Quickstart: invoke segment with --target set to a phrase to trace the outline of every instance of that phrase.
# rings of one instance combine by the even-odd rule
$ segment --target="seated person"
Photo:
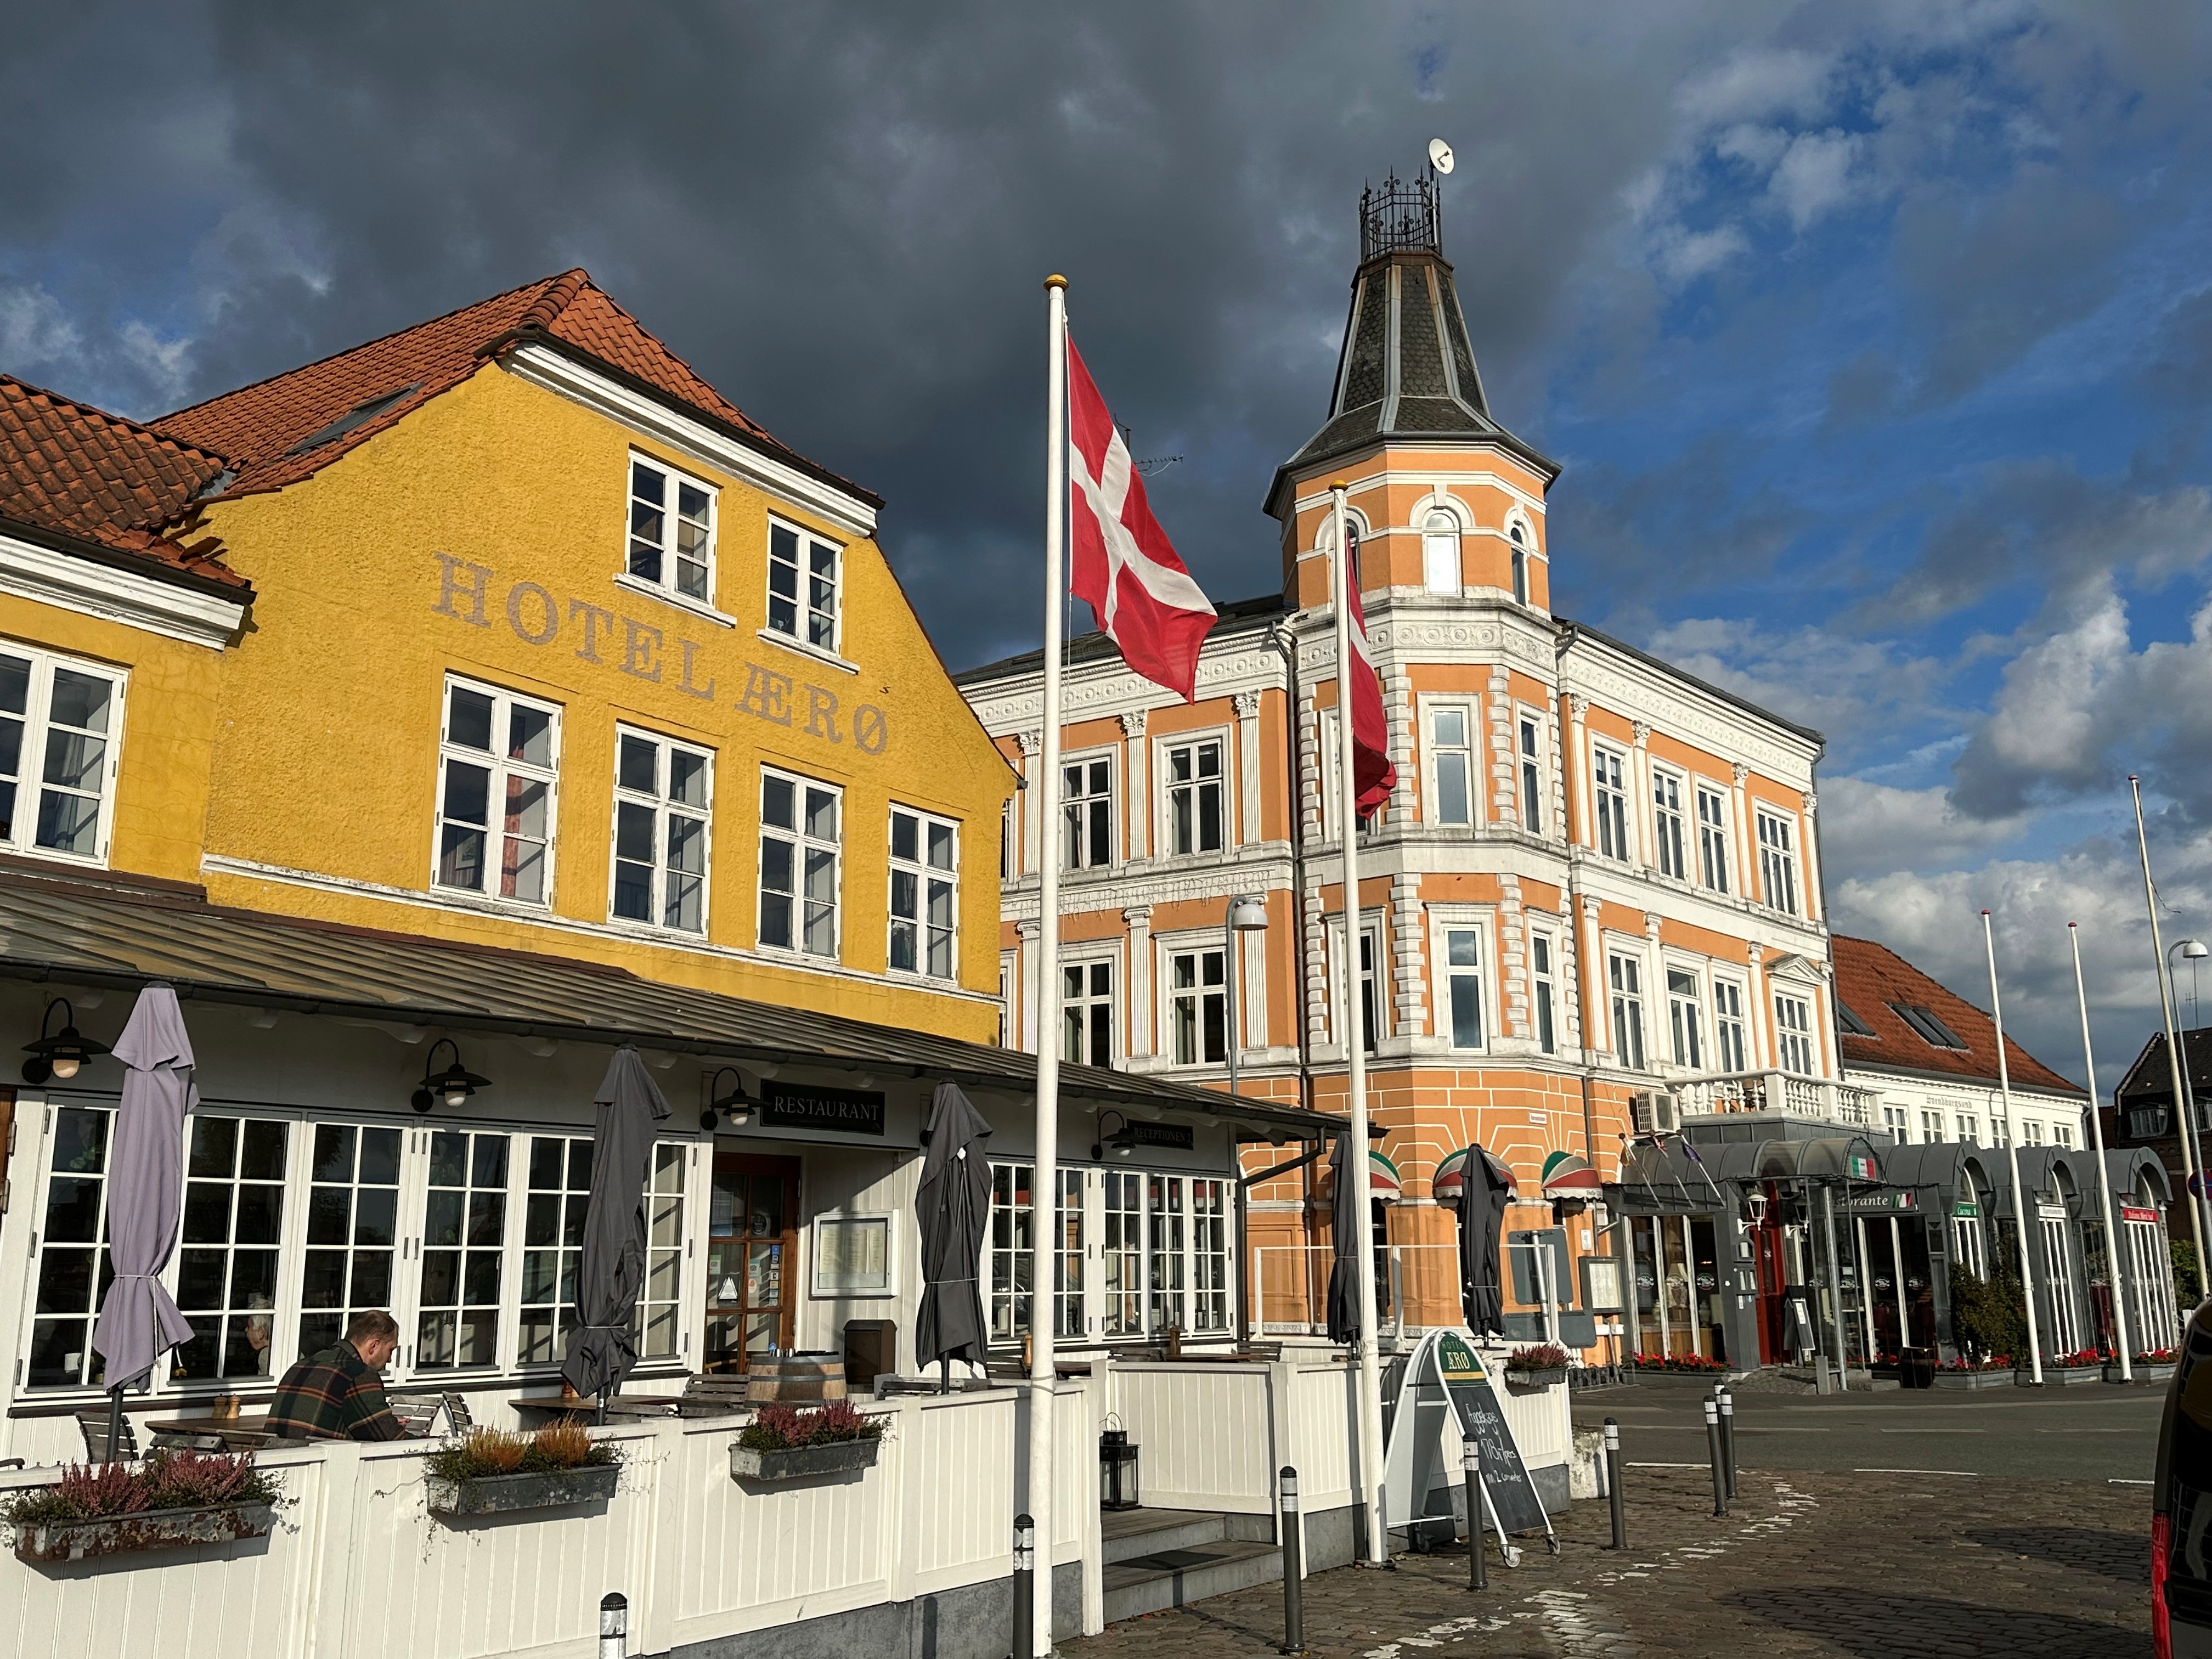
[[[366,1311],[355,1315],[342,1341],[292,1364],[279,1382],[269,1411],[268,1432],[280,1439],[345,1439],[375,1442],[400,1438],[403,1427],[388,1407],[380,1375],[398,1348],[398,1326],[388,1312]]]

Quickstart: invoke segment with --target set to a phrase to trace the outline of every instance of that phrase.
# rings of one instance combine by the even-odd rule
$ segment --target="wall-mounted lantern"
[[[712,1133],[725,1114],[732,1127],[743,1127],[750,1121],[757,1103],[747,1096],[742,1074],[734,1066],[722,1066],[713,1075],[708,1085],[708,1104],[700,1112],[701,1130]],[[716,1092],[725,1075],[732,1080],[726,1091]]]
[[[426,1058],[422,1083],[411,1097],[412,1109],[418,1114],[428,1114],[441,1101],[448,1107],[456,1108],[464,1104],[479,1089],[491,1086],[489,1079],[467,1071],[459,1060],[457,1044],[448,1037],[434,1044]],[[448,1068],[434,1073],[432,1066],[436,1054],[441,1048],[452,1050],[453,1058]]]
[[[24,1063],[21,1072],[27,1084],[42,1085],[51,1079],[66,1081],[75,1077],[86,1060],[111,1052],[109,1046],[83,1036],[73,1024],[73,1008],[66,999],[56,998],[48,1004],[41,1020],[40,1036],[24,1048],[32,1057]],[[62,1009],[65,1020],[60,1032],[49,1034],[54,1009]]]

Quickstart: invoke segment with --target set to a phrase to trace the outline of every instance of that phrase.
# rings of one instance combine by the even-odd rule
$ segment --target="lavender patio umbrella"
[[[647,1266],[644,1197],[648,1164],[658,1125],[672,1110],[635,1048],[625,1045],[616,1051],[594,1101],[598,1109],[592,1169],[575,1292],[579,1322],[571,1334],[561,1374],[579,1396],[599,1396],[601,1411],[637,1361],[633,1318]]]
[[[111,1399],[109,1449],[112,1459],[120,1437],[121,1398],[125,1387],[146,1387],[160,1355],[191,1339],[193,1331],[158,1278],[175,1249],[179,1221],[184,1118],[198,1104],[194,1055],[173,988],[155,982],[143,988],[112,1053],[126,1067],[109,1158],[107,1208],[112,1280],[103,1301],[91,1342],[103,1357]]]
[[[924,1369],[933,1359],[940,1368],[940,1390],[949,1388],[949,1361],[957,1356],[974,1368],[984,1364],[987,1339],[977,1280],[989,1210],[991,1176],[985,1146],[992,1128],[957,1086],[945,1081],[935,1090],[927,1134],[927,1150],[916,1199],[924,1286],[916,1328],[917,1364]],[[1048,1290],[1033,1297],[1044,1306]]]

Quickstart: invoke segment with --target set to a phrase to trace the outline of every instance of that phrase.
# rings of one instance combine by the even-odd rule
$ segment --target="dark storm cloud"
[[[1040,282],[1050,270],[1073,278],[1078,337],[1139,453],[1187,458],[1153,486],[1158,511],[1216,594],[1259,592],[1278,580],[1273,526],[1258,510],[1273,468],[1322,416],[1355,250],[1362,179],[1412,167],[1433,131],[1460,147],[1447,235],[1493,392],[1510,420],[1540,436],[1541,362],[1561,284],[1615,191],[1654,144],[1700,32],[1729,17],[1726,5],[1669,24],[1317,6],[377,7],[303,9],[237,3],[128,21],[106,14],[46,23],[46,100],[35,181],[1,186],[11,211],[0,272],[37,281],[74,319],[76,362],[144,415],[311,358],[571,264],[581,264],[655,331],[786,441],[884,493],[884,541],[955,663],[1032,641],[1042,398]],[[109,272],[100,261],[36,262],[21,256],[95,204],[137,205],[170,222],[166,285],[189,295],[161,337],[190,343],[165,360],[98,347],[119,293],[161,283],[155,257],[133,247]],[[99,79],[100,54],[119,52],[131,96],[100,100],[92,143],[73,148],[64,87]],[[42,79],[17,51],[9,82]]]

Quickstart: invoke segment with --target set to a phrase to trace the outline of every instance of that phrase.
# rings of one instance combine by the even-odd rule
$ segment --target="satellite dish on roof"
[[[1428,154],[1431,164],[1438,174],[1449,174],[1452,172],[1455,162],[1454,154],[1449,145],[1440,137],[1431,139],[1428,147]]]

